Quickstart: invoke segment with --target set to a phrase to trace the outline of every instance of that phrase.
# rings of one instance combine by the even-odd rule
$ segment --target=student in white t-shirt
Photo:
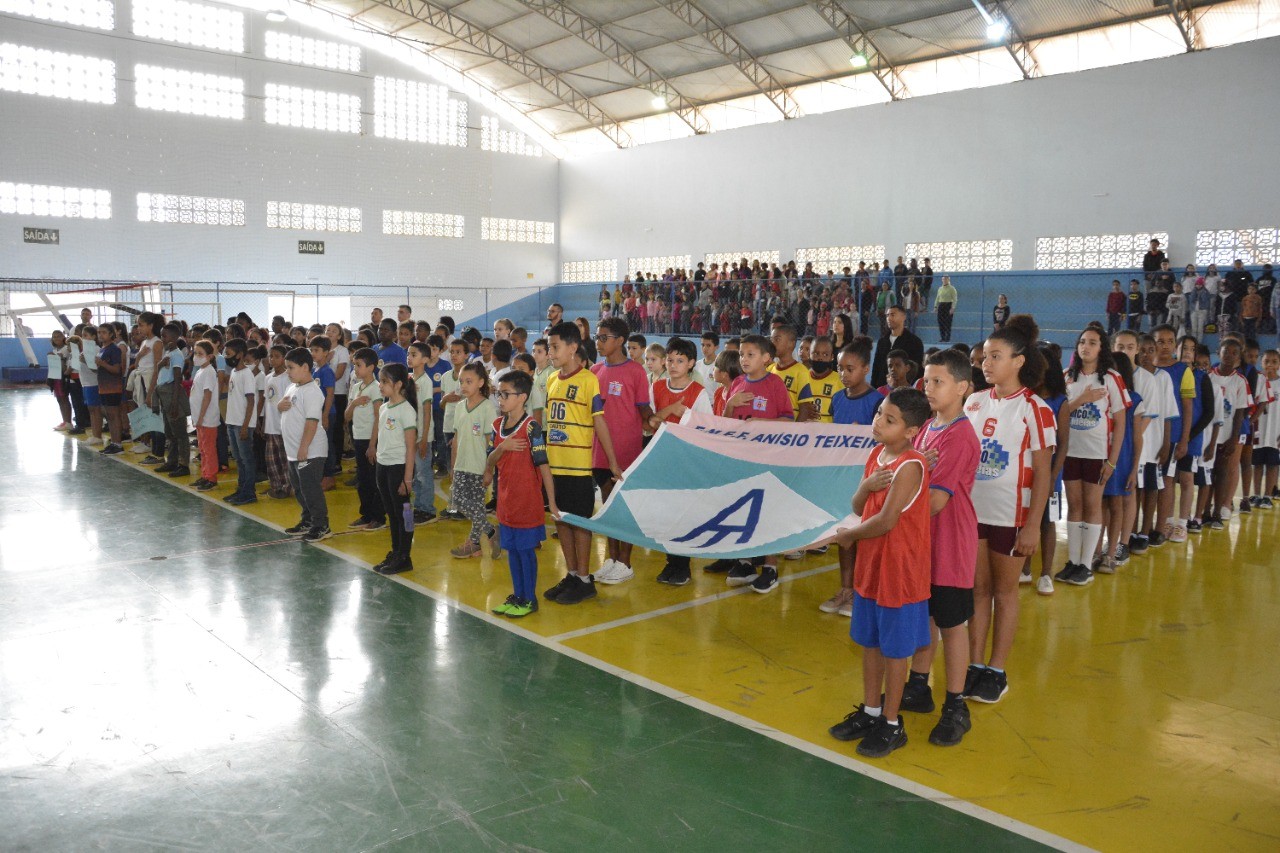
[[[193,357],[193,373],[189,399],[193,422],[196,429],[200,458],[201,476],[190,485],[200,491],[208,491],[216,486],[219,469],[217,446],[217,437],[221,421],[219,406],[219,380],[214,361],[215,349],[213,342],[205,340],[196,341]]]
[[[1209,372],[1210,380],[1220,389],[1223,403],[1222,420],[1213,472],[1215,516],[1222,520],[1230,518],[1241,475],[1239,460],[1243,425],[1254,402],[1252,393],[1247,381],[1240,371],[1243,347],[1235,338],[1227,337],[1222,340],[1219,349],[1219,364]]]
[[[70,337],[72,368],[79,373],[83,399],[90,416],[91,437],[86,441],[87,447],[104,443],[102,436],[102,412],[98,386],[98,380],[96,360],[98,354],[97,337],[97,326],[86,325],[81,328],[80,334]]]
[[[1276,498],[1277,481],[1280,474],[1280,351],[1269,349],[1263,353],[1261,361],[1262,368],[1257,379],[1255,402],[1260,410],[1258,426],[1254,436],[1254,484],[1255,506],[1271,509]]]
[[[350,389],[350,400],[344,416],[350,425],[355,454],[357,490],[359,502],[359,516],[348,527],[361,530],[376,530],[386,526],[386,513],[381,500],[376,479],[375,456],[371,449],[372,438],[383,399],[376,374],[378,354],[370,348],[363,348],[356,351],[352,359],[354,375]]]
[[[237,487],[234,493],[223,499],[232,506],[256,502],[256,459],[253,446],[253,434],[256,421],[256,380],[252,369],[248,363],[247,344],[243,339],[233,339],[227,342],[224,354],[231,372],[229,379],[226,422],[231,453],[237,465]]]
[[[970,663],[963,695],[981,702],[995,703],[1009,690],[1005,669],[1016,632],[1019,606],[1018,583],[1024,561],[1039,547],[1040,525],[1052,487],[1052,460],[1057,426],[1054,412],[1030,389],[1040,387],[1045,365],[1044,357],[1019,328],[1007,326],[992,333],[984,344],[982,372],[991,389],[970,395],[964,409],[980,441],[982,452],[971,495],[978,519],[978,545],[974,590],[974,613],[970,621]],[[990,657],[985,656],[989,629],[991,637]]]
[[[292,497],[292,488],[289,477],[288,461],[281,432],[281,413],[277,407],[291,384],[286,368],[285,358],[290,348],[284,345],[273,345],[269,351],[263,398],[264,417],[263,426],[265,445],[265,459],[269,485],[268,497],[282,499]]]
[[[352,357],[345,341],[344,329],[337,323],[331,323],[326,326],[326,335],[332,343],[327,364],[334,371],[335,382],[333,394],[334,411],[339,418],[347,408],[350,384],[352,379]],[[343,454],[345,450],[345,429],[341,428],[331,430],[331,437],[333,444],[330,455],[337,467],[341,467]]]
[[[701,348],[702,358],[696,360],[692,370],[694,377],[706,390],[709,396],[714,397],[716,391],[719,386],[715,379],[716,368],[715,364],[719,342],[719,335],[714,332],[704,332],[701,336]]]
[[[331,536],[327,505],[321,484],[328,452],[326,432],[321,426],[325,413],[326,396],[312,376],[313,360],[310,350],[298,346],[286,355],[286,370],[292,383],[277,406],[281,414],[281,431],[288,461],[289,478],[302,512],[299,523],[285,530],[286,534],[316,543]]]
[[[1142,554],[1150,548],[1150,536],[1157,527],[1159,491],[1164,488],[1163,472],[1167,466],[1172,447],[1171,420],[1180,417],[1181,411],[1173,384],[1168,372],[1155,368],[1155,340],[1150,334],[1136,335],[1137,347],[1135,382],[1137,392],[1145,402],[1150,417],[1146,419],[1138,471],[1138,497],[1142,520],[1130,542],[1131,553]],[[1117,346],[1128,346],[1123,342],[1134,333],[1125,331],[1116,335]]]
[[[1070,441],[1063,469],[1064,488],[1068,506],[1068,562],[1055,576],[1056,581],[1079,586],[1087,585],[1093,581],[1092,561],[1103,531],[1103,489],[1119,462],[1126,426],[1126,410],[1130,402],[1123,381],[1114,370],[1110,341],[1101,329],[1090,327],[1080,333],[1067,374],[1067,408],[1070,412]]]
[[[373,567],[374,571],[386,575],[412,571],[411,550],[413,539],[414,516],[411,504],[415,462],[419,450],[418,427],[420,420],[416,386],[405,365],[393,363],[383,366],[379,378],[379,388],[384,401],[378,412],[377,423],[372,439],[376,465],[376,478],[391,536],[392,548],[383,561]],[[429,455],[424,463],[430,465]]]

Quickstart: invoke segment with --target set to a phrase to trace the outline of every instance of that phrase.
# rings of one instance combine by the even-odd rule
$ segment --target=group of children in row
[[[947,694],[930,742],[955,745],[972,725],[965,699],[995,703],[1009,690],[1005,666],[1016,634],[1019,584],[1030,580],[1030,557],[1044,548],[1038,591],[1051,595],[1054,580],[1081,586],[1140,552],[1227,520],[1241,475],[1246,483],[1240,512],[1269,506],[1276,484],[1280,354],[1268,350],[1258,371],[1256,344],[1226,337],[1214,369],[1201,345],[1162,325],[1150,336],[1122,331],[1112,343],[1099,323],[1082,330],[1065,374],[1057,347],[1040,341],[1034,319],[1016,314],[971,353],[964,345],[929,352],[921,371],[903,356],[888,388],[870,387],[871,341],[861,336],[837,353],[828,338],[816,338],[798,360],[795,330],[785,325],[729,342],[722,353],[715,334],[703,335],[701,357],[690,340],[673,337],[660,354],[615,317],[600,322],[594,342],[601,360],[594,363],[576,324],[559,322],[524,355],[500,337],[484,355],[465,339],[411,341],[401,364],[390,340],[351,355],[354,377],[340,415],[322,378],[334,344],[327,335],[313,336],[309,349],[276,342],[269,350],[206,329],[194,346],[189,406],[201,450],[202,488],[218,474],[217,424],[226,423],[241,480],[229,503],[255,501],[252,434],[263,430],[268,461],[284,459],[287,482],[302,508],[302,521],[287,532],[316,542],[330,535],[322,481],[335,417],[351,423],[361,512],[352,527],[390,530],[392,549],[375,569],[386,574],[410,570],[414,516],[415,495],[434,514],[430,447],[436,407],[441,407],[454,470],[450,512],[471,521],[471,532],[454,557],[508,553],[514,591],[494,612],[519,618],[537,610],[537,552],[550,511],[568,572],[541,597],[566,606],[597,596],[596,585],[632,580],[631,543],[609,540],[601,568],[591,570],[591,534],[565,515],[592,516],[598,490],[606,499],[653,432],[691,409],[739,419],[759,418],[870,425],[877,442],[852,507],[862,521],[837,539],[841,587],[820,609],[851,617],[851,635],[864,649],[864,702],[830,731],[869,756],[885,755],[907,742],[898,711],[931,712],[935,706],[927,678],[939,639],[943,647]],[[140,390],[149,405],[155,385],[183,382],[182,326],[169,322]],[[704,569],[765,595],[778,587],[778,554],[749,561],[717,560]],[[160,394],[170,444],[187,444],[183,395]],[[1054,533],[1066,492],[1068,564],[1052,578]],[[656,580],[678,586],[690,582],[690,559],[671,554]],[[135,333],[140,353],[149,346],[158,318],[142,317]],[[66,362],[86,369],[83,328]],[[483,496],[495,485],[498,528],[488,523]],[[225,413],[219,411],[219,363],[228,371]],[[181,454],[162,468],[181,476]],[[447,349],[449,370],[430,373]]]

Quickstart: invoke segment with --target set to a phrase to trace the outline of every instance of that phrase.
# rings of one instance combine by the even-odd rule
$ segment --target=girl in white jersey
[[[1267,349],[1262,358],[1262,369],[1257,379],[1255,401],[1260,410],[1258,427],[1254,435],[1254,490],[1256,505],[1263,508],[1271,509],[1277,486],[1277,476],[1280,472],[1280,418],[1280,351]]]
[[[1061,582],[1082,586],[1094,580],[1091,563],[1103,531],[1103,491],[1119,460],[1126,426],[1126,410],[1130,402],[1123,381],[1114,369],[1110,342],[1100,328],[1088,327],[1079,335],[1070,366],[1066,372],[1068,406],[1071,410],[1070,445],[1063,472],[1068,508],[1068,563],[1054,578]]]
[[[1052,484],[1051,471],[1053,448],[1056,443],[1056,419],[1051,409],[1029,389],[1039,386],[1045,367],[1045,360],[1023,331],[1021,321],[992,333],[984,345],[982,369],[985,380],[993,387],[970,396],[964,408],[981,442],[982,452],[972,493],[977,516],[979,537],[974,589],[975,612],[970,622],[970,664],[963,694],[980,702],[995,703],[1009,690],[1005,668],[1017,627],[1019,576],[1026,557],[1034,555],[1040,540],[1040,524]],[[986,656],[988,629],[992,635],[990,658]]]

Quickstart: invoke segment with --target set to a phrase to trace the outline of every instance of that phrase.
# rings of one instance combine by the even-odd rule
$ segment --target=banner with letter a
[[[829,540],[839,528],[852,526],[851,500],[861,480],[868,455],[875,445],[870,426],[732,420],[688,411],[679,425],[664,424],[593,519],[565,514],[564,521],[613,538],[678,555],[711,558],[751,557],[792,551]]]

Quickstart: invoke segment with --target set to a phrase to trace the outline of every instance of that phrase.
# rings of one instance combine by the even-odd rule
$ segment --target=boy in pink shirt
[[[618,467],[625,471],[638,457],[642,449],[643,428],[652,414],[648,377],[644,367],[629,358],[627,348],[629,328],[622,318],[607,318],[599,323],[595,338],[601,362],[592,365],[591,370],[596,375],[604,403],[603,417],[607,425]],[[635,577],[630,565],[632,544],[609,537],[604,564],[594,575],[596,581],[608,584],[622,583]],[[615,484],[608,459],[598,439],[593,443],[592,456],[593,475],[604,500],[608,499]]]
[[[723,417],[743,420],[756,419],[794,421],[794,411],[790,393],[782,379],[768,370],[776,355],[775,347],[767,337],[752,334],[742,337],[739,349],[740,366],[743,372],[731,385]],[[727,585],[733,587],[750,584],[755,592],[766,594],[776,588],[778,583],[777,554],[764,557],[763,565],[757,567],[750,562],[738,561],[728,572]]]
[[[915,448],[925,454],[931,466],[930,479],[931,540],[930,645],[915,652],[900,708],[917,713],[931,713],[935,706],[928,678],[941,633],[946,672],[946,696],[940,720],[931,733],[929,742],[941,746],[956,746],[971,727],[970,713],[962,696],[969,657],[968,621],[974,611],[973,590],[977,548],[977,519],[971,495],[982,447],[962,407],[972,388],[970,359],[956,350],[948,349],[930,355],[925,362],[923,389],[934,413],[932,421],[915,436]]]

